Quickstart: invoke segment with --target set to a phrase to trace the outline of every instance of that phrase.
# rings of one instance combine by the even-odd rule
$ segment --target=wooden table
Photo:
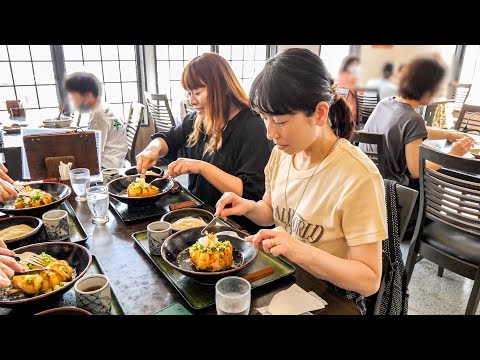
[[[131,236],[133,232],[146,230],[147,224],[153,220],[146,221],[130,225],[126,225],[109,210],[110,221],[105,226],[96,226],[91,223],[92,216],[86,203],[78,203],[73,201],[72,205],[89,236],[86,246],[97,256],[111,282],[114,289],[127,314],[152,314],[175,302],[180,302],[194,314],[216,314],[215,305],[202,310],[195,310],[191,308],[177,291],[134,242]],[[317,314],[360,314],[356,305],[322,281],[314,277],[297,266],[296,274],[252,290],[252,298],[250,314],[260,314],[253,308],[265,307],[276,293],[289,287],[295,283],[308,292],[312,290],[329,303],[325,308],[314,313]]]

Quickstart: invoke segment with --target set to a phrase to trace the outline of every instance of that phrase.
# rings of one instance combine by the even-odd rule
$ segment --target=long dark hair
[[[271,115],[286,115],[301,112],[308,116],[312,116],[319,102],[324,101],[330,104],[328,117],[331,128],[338,137],[349,139],[354,129],[354,124],[351,112],[345,100],[337,95],[333,88],[334,81],[319,56],[307,49],[291,48],[278,54],[267,61],[264,68],[255,79],[250,90],[250,106],[258,112]]]

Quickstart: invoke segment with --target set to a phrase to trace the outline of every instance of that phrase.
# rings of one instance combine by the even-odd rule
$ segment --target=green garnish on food
[[[60,266],[60,270],[61,270],[66,273],[67,273],[67,268],[64,266]]]
[[[47,264],[51,262],[52,257],[49,255],[43,252],[39,255]]]
[[[34,281],[32,277],[27,277],[26,280],[25,280],[28,285],[32,285]]]
[[[62,287],[66,284],[64,282],[60,282],[58,285],[61,287]]]
[[[33,270],[34,268],[34,266],[32,264],[28,263],[27,266],[29,270]]]

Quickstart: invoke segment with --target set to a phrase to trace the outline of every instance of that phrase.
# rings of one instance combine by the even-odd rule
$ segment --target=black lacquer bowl
[[[151,167],[153,168],[148,169],[149,173],[150,171],[160,176],[163,176],[164,172],[162,168],[155,166]],[[137,167],[132,167],[126,170],[125,171],[125,176],[128,176],[137,175],[138,173]]]
[[[135,175],[131,176],[121,177],[113,180],[107,184],[107,188],[111,196],[121,202],[125,203],[131,207],[145,207],[152,206],[163,196],[171,190],[175,182],[170,178],[163,179],[159,176],[150,175],[146,175],[145,180],[148,184],[155,179],[161,179],[159,182],[154,183],[159,189],[159,193],[153,196],[141,197],[128,197],[127,189],[131,182],[135,181],[139,177]]]
[[[194,264],[189,259],[188,248],[196,242],[202,236],[201,231],[204,227],[196,227],[177,232],[166,239],[162,245],[161,252],[163,259],[170,265],[179,271],[183,274],[201,282],[206,282],[210,283],[215,282],[226,276],[230,276],[248,266],[255,258],[257,253],[252,244],[240,239],[226,235],[218,235],[220,241],[230,240],[233,248],[233,255],[234,263],[233,267],[220,271],[208,271],[198,270]],[[248,235],[237,229],[226,226],[216,226],[211,229],[214,234],[225,231],[232,231],[238,234],[242,239]]]
[[[83,246],[69,242],[46,242],[44,243],[34,244],[15,249],[15,254],[20,254],[24,252],[33,252],[37,254],[44,252],[52,256],[58,260],[66,260],[74,270],[74,278],[61,287],[48,293],[36,295],[28,295],[21,297],[14,295],[6,295],[4,290],[0,290],[0,307],[34,306],[43,304],[48,301],[53,301],[58,298],[74,286],[75,282],[84,276],[90,266],[92,259],[90,251]]]
[[[47,211],[56,207],[65,201],[69,197],[71,193],[71,189],[68,185],[61,183],[41,183],[39,184],[32,184],[29,186],[33,189],[40,189],[52,195],[52,200],[53,200],[50,204],[42,205],[34,207],[16,209],[13,204],[13,200],[11,203],[0,202],[0,211],[8,214],[17,215],[26,215],[42,217],[40,216]]]
[[[29,226],[34,229],[30,232],[22,236],[7,240],[4,240],[9,248],[21,246],[22,244],[25,245],[32,243],[34,239],[43,228],[43,223],[41,219],[35,217],[27,216],[17,216],[13,217],[9,217],[0,219],[0,231],[12,226],[20,225],[24,224]]]

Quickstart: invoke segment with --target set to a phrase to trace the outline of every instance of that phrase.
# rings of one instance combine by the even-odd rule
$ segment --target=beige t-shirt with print
[[[305,171],[297,171],[292,163],[286,193],[285,188],[292,157],[275,147],[265,169],[266,181],[266,190],[271,192],[275,224],[283,227],[296,238],[336,256],[346,259],[350,258],[350,247],[388,239],[388,232],[383,179],[374,163],[359,149],[346,140],[341,138],[332,153],[325,158],[319,166]],[[315,172],[306,189],[307,181]]]

